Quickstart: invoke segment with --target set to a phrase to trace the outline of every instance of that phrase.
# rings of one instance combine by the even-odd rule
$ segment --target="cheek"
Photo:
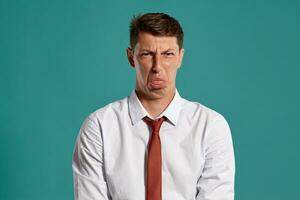
[[[169,71],[169,79],[170,81],[174,81],[176,77],[176,73],[177,71],[175,68]]]
[[[163,63],[163,65],[168,67],[169,68],[177,68],[179,61],[179,59],[177,58],[167,58],[165,59],[164,59],[162,63]]]
[[[151,68],[152,66],[152,59],[148,58],[143,58],[145,59],[137,59],[138,64],[142,67],[145,68]]]
[[[168,60],[170,61],[165,61],[164,64],[165,68],[164,66],[165,72],[166,74],[169,80],[169,81],[173,81],[175,79],[178,67],[176,66],[178,66],[178,62],[175,60]]]
[[[149,67],[150,65],[142,61],[138,61],[136,67],[136,71],[139,79],[145,79],[143,80],[147,79],[147,77],[149,73],[149,72],[151,69],[151,67]]]

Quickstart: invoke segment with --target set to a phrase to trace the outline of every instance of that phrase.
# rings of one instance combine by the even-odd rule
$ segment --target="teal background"
[[[0,0],[0,162],[0,200],[54,200],[73,199],[73,188],[71,162],[75,140],[82,122],[88,114],[110,102],[129,95],[134,85],[134,69],[127,63],[125,50],[129,43],[128,24],[133,14],[160,11],[169,13],[180,21],[185,31],[185,55],[182,67],[178,73],[177,87],[182,96],[190,100],[197,101],[223,114],[231,126],[236,158],[236,200],[286,200],[299,198],[300,162],[299,140],[300,64],[300,2],[295,0],[209,1],[142,1],[50,0]]]

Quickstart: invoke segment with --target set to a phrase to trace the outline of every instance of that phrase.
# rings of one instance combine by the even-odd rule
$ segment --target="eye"
[[[164,56],[171,57],[175,55],[173,52],[167,52],[163,53]]]
[[[151,56],[151,53],[149,52],[144,52],[139,55],[142,57],[146,57]]]

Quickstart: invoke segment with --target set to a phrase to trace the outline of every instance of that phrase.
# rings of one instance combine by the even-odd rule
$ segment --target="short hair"
[[[178,21],[174,18],[164,13],[146,13],[146,14],[134,16],[133,17],[130,24],[130,44],[133,51],[135,47],[138,42],[139,33],[142,32],[146,32],[151,34],[155,36],[175,36],[177,39],[177,43],[179,47],[179,49],[181,49],[183,45],[183,40],[184,34],[182,29]]]

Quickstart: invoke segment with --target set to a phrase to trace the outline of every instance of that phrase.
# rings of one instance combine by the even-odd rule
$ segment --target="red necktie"
[[[144,117],[144,120],[152,130],[152,133],[151,138],[148,145],[148,151],[147,172],[147,179],[146,200],[162,200],[162,169],[161,148],[161,144],[159,134],[159,130],[162,124],[165,119],[165,117],[163,117],[158,120],[153,120],[148,117]]]

